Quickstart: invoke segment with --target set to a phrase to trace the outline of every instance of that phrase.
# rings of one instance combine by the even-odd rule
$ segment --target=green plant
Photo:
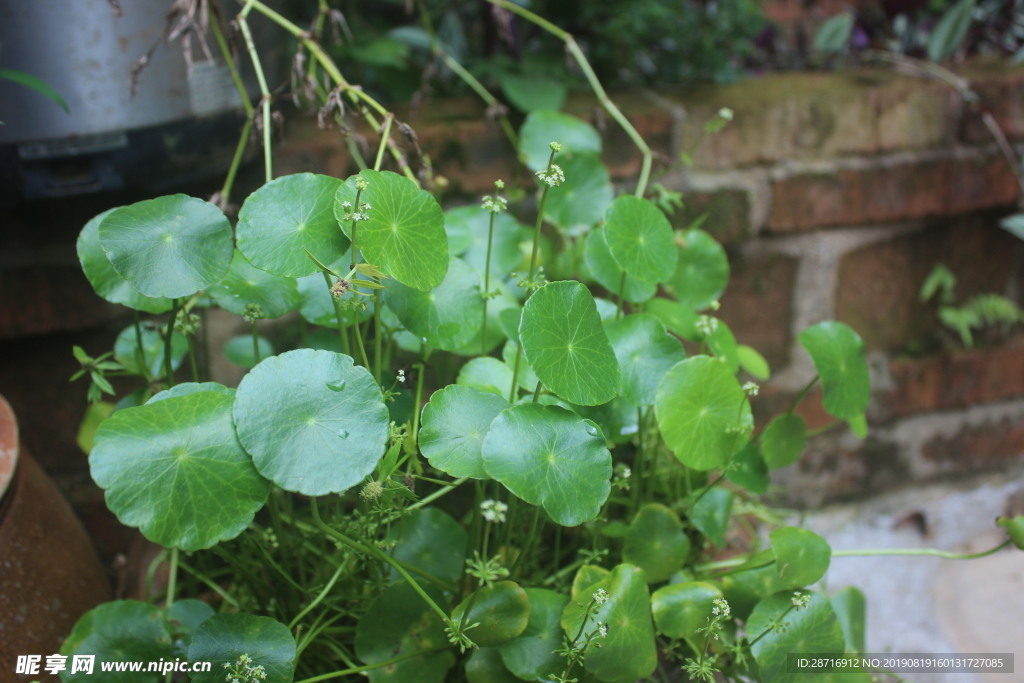
[[[117,517],[166,549],[167,583],[152,585],[153,602],[114,601],[85,614],[65,643],[62,654],[94,653],[102,660],[213,662],[214,672],[194,674],[191,680],[319,681],[364,676],[376,681],[638,680],[669,680],[682,669],[697,679],[783,679],[788,653],[863,650],[863,603],[855,589],[831,596],[813,590],[835,554],[824,539],[799,527],[781,526],[729,559],[720,558],[731,529],[778,518],[756,500],[769,486],[768,472],[798,460],[808,431],[795,409],[820,380],[825,410],[863,435],[870,388],[862,341],[848,325],[824,320],[799,336],[819,373],[787,410],[755,433],[751,403],[769,367],[714,314],[730,273],[723,248],[702,229],[675,230],[647,193],[650,151],[605,94],[573,37],[514,4],[493,0],[558,36],[579,61],[600,99],[648,159],[634,192],[616,197],[600,157],[601,137],[586,122],[554,111],[533,111],[518,132],[520,157],[537,178],[537,206],[512,206],[533,221],[523,226],[497,191],[481,205],[445,211],[418,182],[392,135],[394,115],[347,81],[324,50],[299,28],[257,0],[248,0],[237,18],[244,32],[253,11],[287,29],[314,59],[309,80],[332,79],[324,98],[346,99],[378,126],[379,146],[372,166],[344,180],[308,173],[273,178],[272,148],[264,144],[267,182],[245,199],[235,225],[214,204],[182,195],[161,197],[102,213],[85,226],[78,243],[83,269],[99,295],[136,311],[109,359],[76,352],[100,397],[116,374],[142,381],[97,428],[89,458],[92,474]],[[230,354],[251,369],[236,389],[205,380],[202,310],[215,305],[239,316],[251,330]],[[259,335],[258,321],[299,312],[298,331],[283,323],[274,344]],[[1004,521],[1018,545],[1024,519]],[[381,170],[389,152],[401,174]]]
[[[938,305],[937,314],[942,324],[958,335],[964,347],[971,348],[975,345],[974,333],[988,329],[998,328],[1001,333],[1005,334],[1014,326],[1024,321],[1024,311],[1013,301],[1004,296],[993,293],[980,294],[958,305],[955,296],[956,277],[944,264],[936,264],[922,285],[919,297],[923,303],[936,298]]]

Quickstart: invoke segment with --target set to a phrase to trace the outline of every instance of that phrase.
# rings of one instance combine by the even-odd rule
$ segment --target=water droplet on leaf
[[[347,438],[349,435],[349,431],[344,429],[341,429],[337,431],[337,435],[341,438]]]
[[[340,392],[344,390],[346,385],[346,380],[343,379],[332,382],[329,382],[326,384],[327,388],[331,390],[336,392]]]

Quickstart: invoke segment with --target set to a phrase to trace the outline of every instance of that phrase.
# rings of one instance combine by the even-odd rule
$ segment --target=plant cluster
[[[825,539],[804,528],[780,525],[761,541],[753,526],[779,520],[757,500],[769,487],[769,471],[796,462],[809,435],[796,407],[819,381],[825,410],[863,436],[869,389],[863,342],[843,323],[822,320],[799,335],[819,373],[786,411],[756,430],[751,404],[770,368],[715,315],[730,272],[724,249],[699,226],[677,231],[647,192],[650,152],[593,79],[600,100],[641,147],[647,161],[634,193],[616,195],[600,157],[601,137],[588,123],[556,111],[534,110],[518,132],[519,154],[536,179],[536,204],[507,201],[501,184],[478,205],[445,210],[418,182],[393,138],[394,116],[349,82],[309,35],[258,0],[247,0],[237,19],[245,37],[254,11],[294,34],[333,89],[323,93],[378,121],[379,149],[373,164],[345,180],[308,172],[273,178],[270,144],[264,146],[267,182],[245,199],[234,225],[216,204],[179,194],[107,210],[86,224],[77,243],[83,269],[98,294],[136,312],[111,353],[95,358],[76,350],[95,398],[113,391],[110,375],[136,377],[140,386],[110,410],[96,410],[90,469],[117,518],[163,548],[168,581],[153,585],[154,601],[120,600],[83,615],[61,650],[106,659],[212,661],[214,671],[191,680],[319,681],[363,676],[375,681],[632,681],[643,679],[785,678],[789,652],[832,653],[864,651],[864,597],[852,587],[831,595],[814,589],[834,554]],[[252,332],[231,342],[228,355],[251,368],[235,389],[208,380],[203,313],[214,305],[240,317]],[[259,321],[282,318],[295,333],[274,343],[260,335]],[[513,3],[493,3],[548,29],[574,51],[573,38]],[[1018,546],[1024,541],[1024,517],[1002,521]],[[401,174],[381,169],[389,151]]]

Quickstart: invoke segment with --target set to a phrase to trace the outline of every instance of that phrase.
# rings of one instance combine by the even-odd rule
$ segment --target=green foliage
[[[660,207],[677,205],[680,197],[646,187],[617,197],[601,158],[602,135],[580,119],[554,111],[566,93],[557,80],[532,84],[495,68],[507,96],[527,113],[518,150],[537,187],[535,204],[519,185],[508,190],[513,206],[497,200],[446,211],[420,182],[431,174],[412,152],[416,138],[369,93],[351,85],[313,39],[342,17],[326,10],[304,31],[254,2],[247,9],[289,30],[302,47],[312,96],[327,78],[338,89],[323,93],[324,118],[359,112],[380,135],[376,161],[346,180],[305,172],[272,179],[272,151],[265,150],[269,180],[242,202],[232,245],[230,221],[212,204],[178,194],[111,210],[87,223],[78,242],[83,269],[99,295],[145,315],[120,334],[113,352],[94,357],[74,348],[93,401],[131,386],[116,407],[97,403],[82,431],[94,478],[117,517],[164,547],[170,583],[148,603],[112,603],[83,616],[64,649],[132,660],[183,655],[221,667],[200,680],[316,680],[362,676],[374,681],[527,680],[629,682],[650,676],[660,663],[699,678],[748,675],[757,668],[774,676],[785,647],[863,642],[863,610],[852,593],[814,600],[794,614],[774,596],[821,580],[832,552],[818,536],[791,526],[772,533],[770,550],[751,545],[725,561],[718,552],[732,544],[739,517],[773,519],[752,497],[769,490],[769,470],[794,464],[805,449],[806,425],[790,410],[757,433],[751,403],[758,391],[740,372],[765,380],[771,373],[763,357],[712,315],[729,281],[729,261],[721,245],[698,225],[675,231]],[[420,33],[404,27],[380,37],[367,27],[342,50],[366,73],[399,75],[426,50],[451,70],[467,48],[463,16],[426,2],[421,11],[441,21]],[[827,410],[861,430],[868,392],[863,343],[848,326],[826,321],[799,336],[820,374]],[[224,355],[246,370],[236,390],[210,381],[201,360],[212,353],[194,325],[207,306],[235,314],[250,332],[228,341]],[[632,17],[614,18],[627,36],[633,21],[685,22],[662,3],[640,4]],[[498,16],[550,28],[521,6],[496,0]],[[748,15],[743,3],[721,3],[712,30]],[[792,617],[800,640],[752,630]],[[578,43],[553,28],[576,60],[586,59]],[[705,128],[713,136],[732,116],[724,109]],[[719,71],[735,62],[707,55]],[[679,50],[662,44],[659,58]]]
[[[925,302],[937,298],[939,305],[937,311],[938,317],[945,327],[957,334],[962,345],[967,348],[975,347],[974,335],[982,330],[997,329],[1005,334],[1011,328],[1024,321],[1024,311],[1013,301],[1004,296],[992,293],[980,294],[959,305],[955,304],[956,277],[944,264],[936,264],[923,283],[919,295],[920,301]]]

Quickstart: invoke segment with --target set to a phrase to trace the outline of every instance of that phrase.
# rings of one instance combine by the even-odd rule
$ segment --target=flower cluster
[[[794,592],[793,596],[791,599],[791,603],[796,610],[799,610],[808,607],[811,597],[811,593],[806,593]]]
[[[482,502],[480,506],[483,517],[486,521],[494,523],[502,523],[506,521],[506,514],[509,507],[505,503],[491,499],[487,499]]]
[[[246,654],[241,654],[234,664],[224,663],[224,668],[228,670],[225,680],[229,683],[255,683],[266,680],[267,674],[265,669],[262,665],[254,664],[250,655]]]
[[[548,168],[535,172],[538,179],[550,187],[557,187],[565,181],[565,176],[561,167],[556,164],[550,164]]]
[[[759,392],[759,385],[751,381],[748,381],[742,385],[742,389],[748,396],[753,397],[757,396]]]
[[[609,595],[607,591],[603,588],[599,588],[591,595],[596,605],[602,605],[607,603],[609,599]]]
[[[727,619],[731,617],[731,608],[727,601],[723,598],[717,598],[712,601],[713,606],[711,612],[713,616],[722,619]]]
[[[197,314],[189,313],[184,310],[180,310],[176,316],[174,327],[180,334],[187,336],[194,334],[198,330],[200,323],[200,319]]]
[[[252,324],[264,317],[264,314],[260,305],[255,303],[250,303],[245,306],[242,314],[243,320],[247,323]]]
[[[347,280],[343,278],[339,278],[330,288],[330,294],[335,299],[339,299],[349,290],[351,283]]]
[[[354,211],[352,202],[345,201],[340,204],[345,211],[340,219],[345,222],[357,222],[369,220],[369,212],[372,208],[371,204],[363,202],[359,206],[359,211]]]
[[[709,336],[717,330],[719,322],[717,319],[706,315],[700,315],[695,324],[696,329],[704,336]]]

